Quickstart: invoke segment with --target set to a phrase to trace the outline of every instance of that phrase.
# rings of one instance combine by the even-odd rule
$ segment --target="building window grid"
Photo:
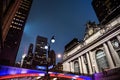
[[[24,4],[19,5],[27,8],[29,8],[29,5],[27,5],[23,3]]]
[[[23,26],[24,25],[20,23],[15,21],[11,21],[13,22],[11,23],[19,26]]]
[[[23,0],[24,3],[32,3],[28,0]]]
[[[21,19],[26,19],[24,18],[26,17],[15,14],[15,17],[17,17]]]
[[[29,8],[30,4],[25,2],[20,5],[27,8]]]
[[[24,17],[26,16],[26,14],[20,11],[17,11],[15,15],[15,17],[21,17],[19,18]]]
[[[19,22],[23,23],[24,21],[18,18],[13,18],[14,20]]]
[[[17,15],[21,15],[25,16],[27,15],[19,11],[16,12]]]
[[[28,11],[28,8],[26,8],[22,6],[20,6],[20,8],[25,10]]]
[[[21,28],[19,27],[14,25],[10,25],[10,27],[16,29],[21,30]]]

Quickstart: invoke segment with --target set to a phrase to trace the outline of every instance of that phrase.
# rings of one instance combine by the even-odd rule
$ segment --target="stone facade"
[[[78,44],[73,48],[64,53],[63,60],[63,71],[73,72],[75,73],[88,74],[92,74],[102,72],[102,70],[110,70],[115,68],[119,68],[120,66],[120,17],[117,18],[109,23],[109,24],[104,25],[100,25],[90,22],[85,26],[87,26],[85,36],[83,42]]]

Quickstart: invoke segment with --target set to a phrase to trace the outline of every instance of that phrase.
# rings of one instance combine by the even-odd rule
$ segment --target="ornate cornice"
[[[67,57],[69,58],[64,59],[63,62],[64,62],[70,59],[71,57],[71,60],[74,56],[76,59],[76,55],[77,57],[85,53],[86,52],[87,52],[92,49],[98,46],[99,45],[100,45],[112,38],[117,35],[120,34],[120,24],[117,25],[113,27],[108,31],[106,32],[101,36],[97,38],[97,39],[90,43],[86,45],[73,54],[69,56]],[[82,54],[79,54],[80,53]]]

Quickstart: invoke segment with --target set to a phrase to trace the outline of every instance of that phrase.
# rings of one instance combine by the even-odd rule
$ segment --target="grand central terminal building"
[[[71,72],[75,73],[88,74],[92,74],[102,72],[102,70],[109,70],[113,69],[118,68],[120,67],[120,17],[117,18],[111,21],[107,24],[105,25],[95,24],[95,22],[88,22],[86,25],[86,30],[85,35],[83,40],[79,40],[76,38],[75,38],[65,46],[65,48],[63,58],[63,71]]]

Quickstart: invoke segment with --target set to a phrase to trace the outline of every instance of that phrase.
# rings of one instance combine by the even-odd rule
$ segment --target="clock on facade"
[[[112,43],[115,48],[118,48],[119,46],[119,42],[116,38]]]
[[[94,31],[93,32],[93,28],[90,28],[88,32],[89,35],[92,35]]]

